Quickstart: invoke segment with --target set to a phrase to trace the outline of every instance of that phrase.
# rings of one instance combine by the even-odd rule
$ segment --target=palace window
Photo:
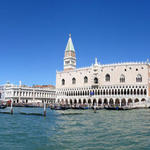
[[[86,75],[84,78],[84,83],[88,83],[88,77]]]
[[[109,82],[110,80],[110,75],[108,74],[106,74],[105,79],[106,82]]]
[[[62,79],[62,85],[65,85],[65,81],[66,80]]]
[[[76,79],[74,78],[72,78],[72,84],[76,84]]]
[[[138,74],[136,78],[136,82],[142,82],[142,78],[141,74]]]
[[[125,82],[125,76],[122,74],[120,77],[120,81],[121,83]]]
[[[96,76],[94,79],[94,83],[97,84],[98,84],[98,78]]]

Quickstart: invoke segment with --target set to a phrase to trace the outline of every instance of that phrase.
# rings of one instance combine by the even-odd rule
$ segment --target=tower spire
[[[69,37],[65,51],[64,62],[64,70],[67,70],[70,69],[68,70],[76,68],[76,59],[74,46],[71,38],[71,34],[69,34]]]
[[[71,38],[71,34],[69,34],[69,37],[67,45],[65,51],[75,51],[73,43]]]

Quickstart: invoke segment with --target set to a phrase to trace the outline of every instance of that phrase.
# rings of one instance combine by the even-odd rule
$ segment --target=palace
[[[65,50],[64,61],[64,70],[60,72],[56,72],[56,96],[57,94],[56,102],[63,104],[82,104],[102,106],[105,105],[110,105],[112,104],[120,106],[126,106],[130,105],[137,107],[148,107],[150,99],[150,65],[149,61],[140,63],[134,62],[123,63],[113,64],[101,64],[97,62],[97,59],[95,59],[95,64],[85,68],[76,68],[76,58],[75,51],[71,37],[69,34],[69,39]]]

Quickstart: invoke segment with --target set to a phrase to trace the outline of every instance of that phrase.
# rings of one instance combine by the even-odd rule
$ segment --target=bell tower
[[[76,58],[75,51],[71,37],[71,34],[69,34],[69,37],[67,45],[65,50],[64,61],[64,70],[71,70],[76,68]]]

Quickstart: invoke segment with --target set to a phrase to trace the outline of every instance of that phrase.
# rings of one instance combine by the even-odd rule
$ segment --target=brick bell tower
[[[65,50],[64,61],[64,70],[71,70],[76,68],[76,58],[75,51],[71,37],[71,34],[69,34],[69,37],[67,45]]]

